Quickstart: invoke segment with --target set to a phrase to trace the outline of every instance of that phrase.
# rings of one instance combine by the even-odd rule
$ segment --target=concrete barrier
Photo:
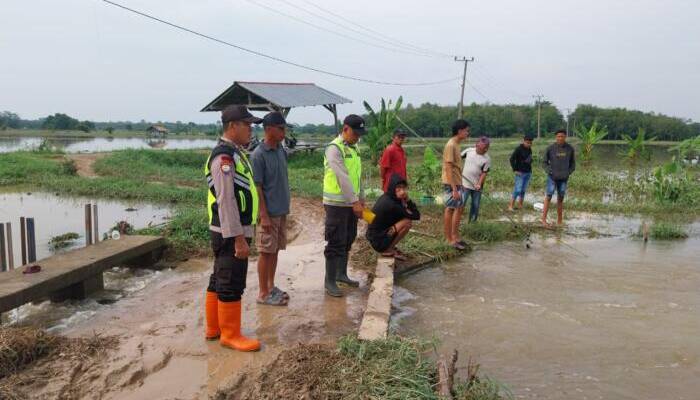
[[[54,301],[60,301],[70,298],[83,298],[93,292],[103,288],[102,272],[115,266],[127,265],[135,259],[145,262],[140,266],[146,266],[159,258],[166,244],[162,237],[131,235],[125,235],[119,240],[111,240],[49,257],[35,263],[41,266],[41,272],[30,274],[23,274],[21,269],[0,273],[0,313],[4,312],[33,301],[49,298]]]
[[[358,337],[363,340],[374,340],[384,338],[387,336],[391,312],[394,278],[394,258],[380,257],[377,264],[375,276],[370,289],[367,305],[360,327]]]

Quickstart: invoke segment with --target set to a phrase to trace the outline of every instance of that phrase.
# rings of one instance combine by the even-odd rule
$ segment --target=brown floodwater
[[[392,324],[400,333],[437,337],[442,352],[459,349],[462,367],[470,355],[481,364],[481,372],[507,384],[518,399],[698,399],[700,388],[700,239],[694,236],[682,241],[644,243],[630,238],[613,238],[559,242],[555,239],[537,242],[528,251],[520,242],[476,250],[462,259],[416,273],[400,280],[395,303],[397,310]]]

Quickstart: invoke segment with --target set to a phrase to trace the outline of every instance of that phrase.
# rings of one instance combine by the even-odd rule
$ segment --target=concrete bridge
[[[124,235],[118,240],[109,240],[49,257],[32,264],[41,266],[41,272],[29,274],[23,274],[24,267],[0,273],[0,313],[8,311],[27,303],[48,298],[53,301],[62,301],[68,299],[81,299],[94,292],[103,289],[103,271],[116,266],[133,266],[140,267],[152,265],[159,259],[166,244],[162,237],[134,235]]]

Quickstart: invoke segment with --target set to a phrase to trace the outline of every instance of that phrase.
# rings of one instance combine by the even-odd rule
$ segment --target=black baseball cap
[[[241,121],[251,123],[258,124],[263,121],[263,120],[251,114],[248,110],[246,106],[238,105],[231,105],[222,110],[222,123],[225,125],[230,122]]]
[[[267,114],[263,117],[262,122],[263,126],[288,126],[284,117],[280,112],[275,111]]]
[[[397,129],[393,132],[393,136],[408,136],[407,132],[401,129]]]
[[[363,118],[355,114],[350,114],[344,119],[343,124],[348,126],[352,129],[354,133],[360,136],[364,135],[366,133],[365,128],[365,122]]]

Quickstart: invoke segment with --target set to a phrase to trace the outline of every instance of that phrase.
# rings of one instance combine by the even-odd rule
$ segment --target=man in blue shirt
[[[259,293],[257,300],[259,304],[282,306],[288,305],[289,295],[274,285],[274,281],[279,251],[286,249],[286,217],[290,211],[290,192],[288,180],[287,161],[287,154],[282,145],[286,134],[287,124],[282,114],[278,112],[272,112],[263,117],[264,140],[254,151],[251,157],[253,166],[254,181],[259,195],[260,221],[256,229],[256,246],[260,254],[258,261]]]

